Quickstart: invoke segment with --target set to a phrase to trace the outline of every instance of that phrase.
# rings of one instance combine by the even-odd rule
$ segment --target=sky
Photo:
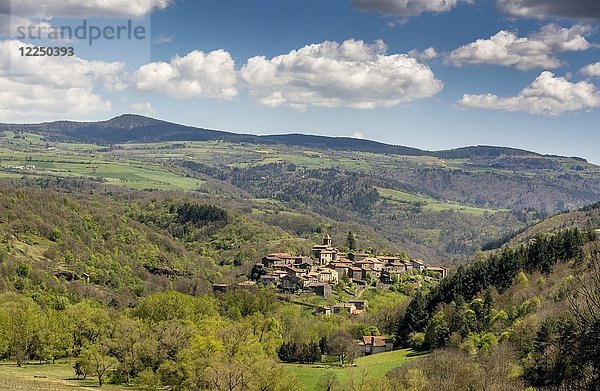
[[[300,133],[361,138],[433,150],[473,145],[498,145],[522,148],[544,153],[583,157],[600,165],[600,1],[594,0],[131,0],[0,0],[0,122],[23,123],[62,120],[103,120],[125,113],[135,113],[193,126],[255,134]],[[23,57],[23,50],[34,46],[73,47],[73,56]],[[143,38],[111,37],[110,32],[90,41],[91,28],[115,30],[128,25],[144,29]],[[86,23],[86,38],[51,35],[68,27],[73,29]]]

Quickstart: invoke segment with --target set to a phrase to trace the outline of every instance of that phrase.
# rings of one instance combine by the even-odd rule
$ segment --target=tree
[[[282,366],[276,364],[273,360],[267,359],[255,362],[251,367],[250,381],[248,385],[248,390],[267,391],[301,391],[303,388],[298,379],[292,373],[288,373]]]
[[[570,364],[575,373],[570,376],[565,376],[564,383],[571,386],[588,389],[600,389],[600,355],[598,351],[600,344],[600,252],[599,248],[594,248],[586,273],[577,274],[574,294],[570,299],[570,313],[575,322],[568,327],[561,327],[558,344],[561,348],[562,360],[570,359]]]
[[[426,345],[433,349],[444,346],[447,340],[450,335],[450,331],[448,325],[446,321],[444,312],[440,311],[435,314],[428,324],[425,331],[425,341]]]
[[[117,366],[118,362],[117,359],[109,355],[106,341],[100,341],[99,343],[87,347],[83,349],[78,361],[79,363],[79,367],[83,373],[96,376],[98,380],[99,386],[103,385],[105,375],[108,370]]]
[[[429,321],[429,314],[427,310],[427,305],[423,294],[419,289],[406,309],[404,316],[398,324],[397,332],[399,343],[407,343],[409,335],[414,332],[420,332],[424,330]]]
[[[410,367],[405,370],[399,369],[393,370],[386,375],[390,380],[391,385],[393,390],[414,391],[426,391],[429,384],[429,381],[423,370],[417,367]]]
[[[350,251],[356,250],[356,240],[354,235],[352,231],[349,231],[348,233],[347,240],[346,244]]]
[[[111,354],[118,359],[119,363],[118,370],[120,375],[127,383],[145,369],[151,368],[157,366],[159,361],[158,350],[158,342],[147,326],[141,319],[122,316],[115,323],[110,342]]]
[[[8,302],[4,303],[7,317],[7,322],[2,328],[6,330],[8,345],[8,356],[16,359],[18,366],[25,364],[32,356],[40,344],[40,333],[44,328],[44,318],[39,306],[30,299],[24,299],[17,296],[11,297],[15,302]],[[6,295],[5,298],[10,301],[10,296]]]
[[[352,362],[359,355],[360,351],[358,346],[355,340],[350,332],[346,330],[338,330],[332,334],[329,340],[328,346],[330,354],[334,355],[338,357],[342,365],[348,361]]]
[[[109,315],[107,311],[96,303],[89,301],[82,301],[80,303],[67,307],[65,313],[68,320],[67,327],[72,336],[72,350],[75,355],[79,354],[83,346],[87,344],[93,344],[98,340],[106,335],[110,321]]]
[[[340,387],[340,383],[335,373],[331,371],[328,371],[322,375],[319,379],[317,385],[317,391],[335,391]]]

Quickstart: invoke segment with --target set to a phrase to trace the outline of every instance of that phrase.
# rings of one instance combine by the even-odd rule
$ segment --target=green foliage
[[[31,272],[31,265],[27,262],[24,261],[24,262],[19,263],[19,264],[17,268],[17,275],[24,278],[30,277],[29,276]]]
[[[346,245],[350,251],[356,250],[356,240],[354,235],[352,231],[349,231],[348,234],[346,242]]]
[[[310,364],[320,361],[323,354],[318,343],[302,344],[297,344],[293,342],[284,342],[278,349],[277,351],[279,359],[284,362],[294,362]]]
[[[336,390],[340,386],[340,382],[337,377],[335,373],[331,371],[326,372],[319,378],[316,389],[319,391],[331,391]]]
[[[445,314],[440,311],[433,316],[426,327],[425,332],[424,341],[426,346],[432,349],[445,346],[446,341],[450,335],[450,330],[445,318]]]
[[[216,206],[210,205],[194,205],[186,202],[184,205],[177,208],[177,221],[182,224],[189,223],[196,226],[200,226],[212,223],[226,223],[228,219],[228,215],[227,211]]]
[[[460,267],[455,274],[443,280],[424,297],[419,294],[413,298],[404,317],[399,321],[398,334],[400,341],[406,342],[410,333],[423,331],[433,313],[440,304],[446,304],[463,299],[471,300],[481,291],[486,291],[485,298],[473,301],[470,305],[474,318],[481,322],[488,322],[488,317],[493,306],[493,297],[490,290],[492,288],[503,291],[510,287],[518,274],[524,270],[550,273],[555,264],[582,257],[582,247],[586,240],[586,236],[576,228],[563,230],[551,235],[540,235],[526,245],[522,245],[516,248],[505,248],[499,253],[490,255],[488,259],[476,262],[466,267]],[[528,302],[513,311],[513,317],[521,317],[538,307],[536,302]],[[475,330],[483,330],[485,325],[477,323]]]
[[[198,320],[207,317],[215,316],[218,312],[218,302],[212,297],[207,295],[195,297],[180,293],[171,291],[172,292],[158,293],[141,299],[133,312],[135,316],[155,324],[166,321],[179,320]]]
[[[528,279],[526,275],[522,272],[521,272],[517,275],[516,280],[517,284],[525,286],[528,282]]]
[[[414,332],[409,335],[409,343],[410,347],[416,350],[424,350],[426,346],[425,338],[425,334],[423,333]]]
[[[104,382],[104,377],[108,370],[116,366],[118,362],[115,358],[109,355],[108,347],[104,344],[101,343],[95,344],[85,348],[80,355],[77,362],[79,367],[82,372],[88,375],[97,376],[99,386],[102,386]]]

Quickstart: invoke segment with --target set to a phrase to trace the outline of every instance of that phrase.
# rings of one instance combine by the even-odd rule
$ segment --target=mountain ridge
[[[412,147],[384,143],[376,141],[346,137],[327,136],[296,133],[269,135],[258,135],[247,133],[236,133],[179,124],[135,114],[124,114],[104,121],[87,122],[67,121],[58,121],[29,124],[16,124],[0,123],[0,131],[11,130],[41,134],[53,141],[69,141],[104,144],[114,144],[134,142],[146,143],[176,141],[224,141],[257,144],[270,144],[296,146],[324,149],[391,154],[410,156],[430,156],[445,159],[455,159],[479,157],[522,156],[569,158],[587,163],[585,158],[554,155],[546,155],[536,152],[518,148],[486,145],[476,145],[444,150],[431,151]]]

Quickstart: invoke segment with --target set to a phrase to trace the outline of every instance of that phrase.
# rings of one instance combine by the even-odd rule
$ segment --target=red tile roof
[[[385,347],[386,345],[386,340],[384,337],[378,336],[363,336],[363,342],[365,345],[369,345],[375,347]]]

